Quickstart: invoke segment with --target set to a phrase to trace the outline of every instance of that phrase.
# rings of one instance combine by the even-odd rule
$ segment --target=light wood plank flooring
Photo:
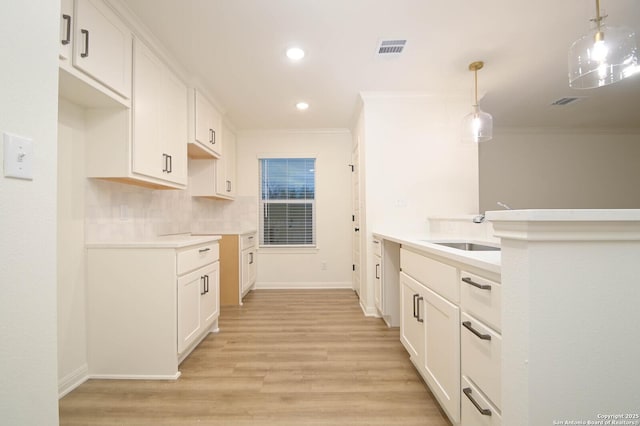
[[[60,425],[193,425],[420,425],[431,426],[450,425],[434,398],[416,372],[399,340],[399,330],[387,328],[382,319],[364,318],[355,293],[349,290],[260,290],[249,293],[243,307],[221,307],[220,334],[210,334],[181,366],[182,376],[178,381],[121,381],[89,380],[60,401]]]

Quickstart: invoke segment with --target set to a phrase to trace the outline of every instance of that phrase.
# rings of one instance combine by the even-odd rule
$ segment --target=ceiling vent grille
[[[397,55],[403,52],[407,42],[407,40],[397,39],[392,40],[381,40],[377,49],[377,54],[382,56]]]
[[[586,98],[584,97],[563,97],[551,103],[552,106],[564,106],[581,101],[582,100]]]

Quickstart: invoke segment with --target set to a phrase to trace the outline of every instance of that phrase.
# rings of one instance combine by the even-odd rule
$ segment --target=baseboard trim
[[[181,372],[179,370],[176,374],[172,375],[144,375],[122,374],[90,374],[88,378],[92,379],[117,380],[177,380],[181,376]]]
[[[89,379],[88,368],[88,364],[83,364],[82,366],[58,380],[58,398],[61,399],[62,398],[82,384]]]
[[[352,283],[349,281],[345,282],[256,282],[255,289],[347,289],[352,290]]]
[[[363,303],[361,299],[360,301],[360,305],[361,309],[366,317],[374,317],[379,318],[381,317],[378,312],[378,310],[374,307],[366,307]]]

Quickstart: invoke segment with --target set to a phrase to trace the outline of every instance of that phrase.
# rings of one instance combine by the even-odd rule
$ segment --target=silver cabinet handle
[[[491,290],[491,285],[481,284],[475,282],[469,277],[464,277],[460,279],[466,283],[477,288],[484,290]]]
[[[491,416],[492,414],[491,410],[489,409],[482,408],[478,403],[472,396],[472,392],[471,388],[465,388],[464,387],[463,392],[481,414],[487,416]]]
[[[423,323],[424,321],[424,319],[420,318],[420,301],[423,301],[424,299],[425,298],[421,296],[417,298],[417,314],[416,318],[418,322]]]
[[[211,250],[211,248],[207,247],[208,248],[199,249],[199,253],[203,253]]]
[[[465,321],[461,324],[479,338],[483,340],[491,340],[491,335],[487,334],[483,334],[473,328],[470,321]]]
[[[85,48],[84,52],[82,52],[80,56],[83,58],[85,58],[89,56],[89,31],[85,29],[81,29],[81,35],[82,33],[85,37]]]
[[[202,291],[200,293],[201,296],[205,294],[206,294],[206,281],[205,276],[201,276],[200,281],[201,279],[202,285]]]
[[[413,317],[416,318],[417,318],[416,309],[416,300],[419,295],[420,294],[414,294],[413,297]]]
[[[65,45],[69,44],[71,40],[71,16],[63,13],[62,17],[64,21],[65,19],[66,25],[66,34],[65,38],[60,42],[64,45]]]
[[[376,279],[380,279],[379,270],[380,272],[380,264],[376,264]]]
[[[254,254],[255,253],[251,252],[249,254],[250,259],[249,262],[250,265],[254,263]]]

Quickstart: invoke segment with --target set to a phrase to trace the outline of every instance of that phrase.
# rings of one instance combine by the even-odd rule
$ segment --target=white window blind
[[[270,158],[260,160],[261,178],[261,246],[315,246],[315,158]]]

